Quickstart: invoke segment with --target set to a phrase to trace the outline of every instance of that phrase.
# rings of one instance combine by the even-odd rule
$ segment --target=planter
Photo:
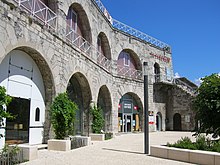
[[[71,149],[79,148],[80,147],[89,146],[91,143],[91,137],[83,136],[72,136],[71,138],[70,136],[71,142]]]
[[[105,134],[90,134],[89,136],[91,137],[91,141],[104,141],[105,139]]]
[[[162,146],[151,146],[151,153],[150,155],[157,157],[168,159],[176,160],[181,161],[197,164],[206,165],[220,165],[220,153],[214,152],[204,151],[196,150],[182,149],[170,147]]]
[[[65,140],[51,139],[52,140],[48,140],[48,150],[64,151],[70,151],[71,149],[71,141],[69,140]]]

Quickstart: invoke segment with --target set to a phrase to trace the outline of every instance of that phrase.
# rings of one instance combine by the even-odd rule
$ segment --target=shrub
[[[207,137],[207,140],[206,137],[203,135],[199,135],[196,139],[195,146],[197,150],[208,150],[210,147],[210,141]]]
[[[59,139],[63,139],[69,135],[74,135],[74,126],[76,110],[78,109],[78,106],[73,102],[69,99],[67,93],[60,93],[55,99],[52,104],[50,110],[51,118],[51,122],[53,126],[56,137],[54,138]]]
[[[94,106],[90,108],[92,115],[93,120],[92,125],[92,132],[95,133],[102,133],[101,129],[102,130],[103,129],[104,121],[102,109],[99,107],[98,108],[95,106]]]
[[[167,146],[170,147],[182,148],[186,149],[201,150],[209,151],[220,152],[220,142],[219,140],[215,141],[211,141],[208,137],[207,139],[204,135],[200,135],[196,138],[196,142],[194,143],[189,139],[191,138],[186,137],[182,138],[175,143],[173,144],[167,143]]]
[[[172,147],[180,148],[187,149],[196,149],[191,140],[189,137],[182,137],[180,141],[179,139],[176,143],[172,144],[169,144],[168,142],[167,146]]]
[[[12,119],[13,117],[10,113],[6,112],[5,108],[7,107],[5,106],[9,106],[7,105],[11,102],[12,98],[6,94],[6,89],[4,87],[0,86],[0,127],[4,126],[4,119],[7,118]],[[3,137],[2,133],[1,135],[0,133],[0,138]]]

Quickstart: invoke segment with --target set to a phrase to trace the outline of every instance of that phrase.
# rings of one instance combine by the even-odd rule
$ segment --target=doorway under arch
[[[140,99],[136,94],[132,93],[129,92],[129,93],[124,94],[121,98],[119,102],[118,109],[118,131],[121,132],[130,132],[141,131],[143,126],[143,107],[142,103]]]
[[[31,145],[36,144],[40,144],[48,139],[49,135],[49,121],[44,119],[48,117],[47,116],[49,111],[46,110],[48,105],[52,102],[52,98],[54,94],[53,76],[49,67],[41,54],[35,50],[29,47],[20,47],[13,50],[7,54],[3,60],[0,65],[0,85],[5,87],[8,95],[12,96],[12,102],[8,105],[7,109],[12,115],[17,116],[15,119],[10,120],[6,120],[5,136],[4,138],[7,144],[19,143],[28,143]],[[0,149],[2,145],[2,139],[0,139]]]
[[[173,119],[173,130],[176,131],[181,131],[182,130],[181,119],[181,115],[179,113],[175,113]]]
[[[89,111],[90,105],[92,98],[90,87],[88,81],[84,75],[82,73],[78,72],[74,74],[73,75],[70,79],[67,88],[67,93],[70,99],[73,101],[77,104],[79,109],[76,113],[76,114],[75,133],[79,135],[84,135],[88,134],[90,130],[90,126]]]
[[[101,109],[103,110],[103,114],[105,122],[104,129],[105,132],[111,132],[112,130],[112,117],[111,119],[112,113],[111,111],[112,107],[111,98],[110,93],[107,87],[105,85],[101,87],[99,91],[98,98],[97,106],[102,108]]]
[[[162,115],[159,111],[156,116],[156,130],[158,131],[162,131]]]

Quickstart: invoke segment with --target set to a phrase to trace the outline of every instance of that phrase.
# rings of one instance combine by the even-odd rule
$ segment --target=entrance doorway
[[[159,111],[156,116],[156,125],[157,131],[162,131],[162,115]]]
[[[132,114],[123,114],[123,132],[132,132],[132,123],[133,119],[132,118]]]
[[[181,123],[181,115],[178,113],[176,113],[173,118],[173,130],[176,131],[181,131],[182,130]]]
[[[9,144],[30,143],[29,142],[29,132],[30,106],[30,100],[28,99],[18,98],[14,97],[12,100],[12,101],[7,108],[7,111],[13,115],[15,117],[12,119],[7,119],[6,122],[6,143]]]

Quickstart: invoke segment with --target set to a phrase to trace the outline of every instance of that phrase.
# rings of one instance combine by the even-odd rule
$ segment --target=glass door
[[[123,114],[123,132],[132,132],[132,127],[133,129],[132,124],[132,120],[133,122],[132,115],[133,114]]]

